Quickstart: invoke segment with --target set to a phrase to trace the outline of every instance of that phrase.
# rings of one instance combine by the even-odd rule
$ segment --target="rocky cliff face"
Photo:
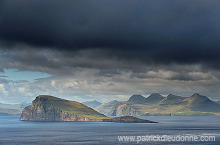
[[[31,106],[27,106],[22,112],[22,116],[21,114],[20,120],[25,121],[106,121],[109,119],[94,119],[86,117],[84,117],[68,113],[61,110],[53,109],[55,108],[50,108],[46,109],[41,107],[42,106],[38,106],[37,109],[36,109]]]
[[[94,108],[95,110],[103,114],[111,116],[111,109],[112,111],[115,107],[116,106],[121,102],[115,100],[110,102],[102,104],[101,105]]]
[[[87,117],[81,115],[91,115],[89,114],[85,114],[79,115],[75,113],[70,113],[70,111],[69,110],[74,109],[72,108],[68,108],[66,109],[70,109],[67,111],[63,110],[62,104],[63,105],[67,105],[65,104],[70,103],[66,100],[64,100],[57,98],[52,98],[44,97],[40,96],[42,97],[37,97],[32,103],[32,105],[28,106],[23,109],[22,114],[20,118],[20,120],[25,121],[108,121],[109,119],[103,115],[90,108],[86,106],[83,106],[86,108],[82,108],[82,106],[79,102],[79,104],[75,102],[74,101],[73,107],[79,107],[76,105],[80,105],[81,109],[87,109],[92,113],[94,114],[94,118]],[[53,105],[59,102],[59,105]],[[97,114],[98,118],[95,118]],[[55,101],[56,103],[53,102]],[[59,108],[60,106],[60,110]]]
[[[126,115],[131,116],[139,116],[144,115],[144,113],[140,111],[137,110],[131,106],[127,105],[129,104],[122,104],[124,103],[117,105],[115,108],[114,107],[110,113],[110,116],[122,116]]]
[[[20,120],[25,121],[104,121],[104,119],[94,119],[86,117],[78,116],[79,115],[70,114],[61,110],[57,110],[53,108],[51,109],[45,109],[45,110],[40,107],[39,106],[36,110],[31,107],[33,106],[27,106],[22,112],[22,114]]]

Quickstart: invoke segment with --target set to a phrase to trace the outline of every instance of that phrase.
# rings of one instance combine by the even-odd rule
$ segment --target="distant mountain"
[[[190,97],[184,97],[170,94],[166,97],[164,97],[157,93],[153,93],[155,94],[152,94],[143,101],[144,96],[138,95],[134,95],[130,97],[128,101],[122,102],[118,104],[113,107],[111,106],[112,110],[108,113],[113,116],[130,115],[136,116],[143,115],[220,115],[220,104],[217,103],[212,101],[207,97],[203,96],[199,94],[194,94]]]
[[[144,103],[147,104],[154,104],[158,103],[164,99],[164,97],[158,93],[154,93],[152,94],[148,97],[145,99]]]
[[[154,104],[158,103],[164,99],[164,97],[158,93],[154,93],[152,94],[148,97],[146,98],[141,95],[133,95],[129,98],[128,102],[131,102],[137,104]]]
[[[5,114],[10,115],[19,114],[22,112],[20,110],[14,109],[9,109],[1,107],[0,108],[0,117],[3,113],[3,115],[7,115]]]
[[[220,104],[220,100],[218,101],[216,102]]]
[[[103,114],[108,115],[109,115],[113,108],[119,104],[121,102],[114,100],[112,101],[111,101],[107,103],[102,104],[94,108],[95,110]]]
[[[188,101],[188,106],[189,106],[191,110],[197,111],[210,112],[220,112],[220,105],[217,103],[212,101],[208,98],[205,96],[203,96],[197,93],[194,94],[190,97],[185,100]]]
[[[31,121],[103,121],[106,119],[110,119],[105,116],[106,115],[100,114],[100,113],[85,105],[75,101],[71,101],[51,96],[43,95],[36,97],[36,99],[31,103],[33,104],[24,108],[21,115],[20,120]]]
[[[29,105],[29,103],[24,103],[20,104],[5,104],[0,106],[0,113],[5,114],[12,115],[17,114],[21,114],[22,110],[25,106]]]
[[[102,104],[102,103],[99,102],[95,100],[93,101],[89,101],[83,102],[81,103],[89,107],[94,108]]]
[[[175,95],[170,94],[161,101],[160,102],[161,105],[179,105],[184,103],[186,101],[182,101],[188,97],[175,96],[177,95]]]
[[[9,104],[0,103],[0,107],[1,106],[9,105]]]
[[[137,103],[135,104],[140,104],[144,102],[146,98],[141,95],[133,95],[129,98],[128,102]]]

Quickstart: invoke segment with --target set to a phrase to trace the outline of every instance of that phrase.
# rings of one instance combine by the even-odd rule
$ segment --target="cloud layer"
[[[185,96],[189,96],[195,92],[199,92],[212,98],[213,99],[218,100],[219,89],[218,88],[220,84],[220,71],[213,69],[206,69],[200,64],[182,64],[159,65],[147,64],[135,59],[122,59],[117,56],[112,57],[111,52],[97,50],[63,51],[47,49],[33,49],[21,48],[18,50],[9,51],[7,50],[2,50],[0,60],[0,64],[3,70],[13,68],[19,69],[20,72],[25,71],[42,72],[50,74],[48,78],[43,78],[31,81],[26,81],[26,77],[24,75],[24,80],[9,80],[6,74],[0,77],[1,91],[2,100],[8,100],[8,102],[21,102],[25,101],[29,102],[35,97],[40,94],[48,94],[62,97],[74,100],[83,101],[96,99],[105,102],[115,99],[120,100],[126,100],[131,94],[142,94],[147,95],[155,92],[159,92],[165,95],[171,93]]]
[[[13,0],[1,0],[0,21],[0,38],[5,47],[16,45],[18,43],[27,44],[32,46],[71,50],[92,49],[102,49],[116,51],[122,54],[136,56],[143,61],[149,60],[162,63],[170,63],[174,61],[180,63],[186,63],[199,62],[208,63],[210,66],[219,68],[219,40],[220,28],[219,30],[220,21],[219,17],[220,9],[219,11],[220,1],[207,2],[206,0],[190,0],[178,1],[174,0],[166,1],[161,0],[157,1],[152,0],[148,1],[142,0],[138,1],[132,0],[128,2],[124,0],[117,1],[115,0],[100,1],[102,0],[86,1],[74,1],[68,0],[64,2],[57,0],[41,0],[37,1],[31,0],[23,0],[19,1]]]
[[[105,101],[112,99],[119,99],[123,100],[130,95],[135,94],[147,94],[155,92],[160,92],[163,94],[173,93],[187,96],[195,92],[199,92],[210,96],[215,99],[219,99],[220,58],[220,43],[219,39],[220,31],[219,25],[220,25],[219,11],[220,3],[218,0],[210,2],[206,0],[184,0],[180,1],[172,0],[147,0],[129,0],[108,0],[104,1],[100,0],[81,0],[77,1],[67,0],[63,2],[56,0],[13,0],[0,0],[0,70],[2,73],[6,69],[17,69],[21,71],[32,71],[48,73],[50,77],[33,81],[27,81],[21,80],[13,81],[8,79],[6,75],[0,76],[0,93],[2,97],[0,101],[8,98],[9,102],[24,100],[29,101],[39,94],[62,95],[71,98],[84,100],[93,98]],[[18,94],[21,98],[17,97]]]

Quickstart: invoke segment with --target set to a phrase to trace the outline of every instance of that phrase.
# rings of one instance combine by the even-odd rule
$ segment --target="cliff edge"
[[[107,120],[111,119],[87,106],[75,101],[71,101],[51,96],[42,95],[37,97],[36,98],[33,102],[32,100],[32,105],[28,106],[24,108],[21,115],[20,120],[25,121],[109,121]]]

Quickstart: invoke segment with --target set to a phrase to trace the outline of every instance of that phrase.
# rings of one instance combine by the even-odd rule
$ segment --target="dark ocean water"
[[[161,122],[156,124],[132,123],[122,123],[100,122],[35,122],[19,121],[19,116],[0,116],[0,145],[79,145],[88,145],[92,144],[97,145],[102,145],[109,144],[107,145],[126,144],[149,144],[147,145],[165,144],[169,145],[176,144],[189,144],[198,145],[202,144],[207,145],[220,145],[220,116],[147,116],[142,118],[154,121]],[[191,135],[198,136],[215,136],[215,141],[207,141],[203,142],[199,141],[195,142],[190,141],[186,142],[158,142],[150,141],[152,142],[143,141],[138,143],[135,141],[118,141],[118,136],[149,136],[151,135],[176,135],[187,136]]]

